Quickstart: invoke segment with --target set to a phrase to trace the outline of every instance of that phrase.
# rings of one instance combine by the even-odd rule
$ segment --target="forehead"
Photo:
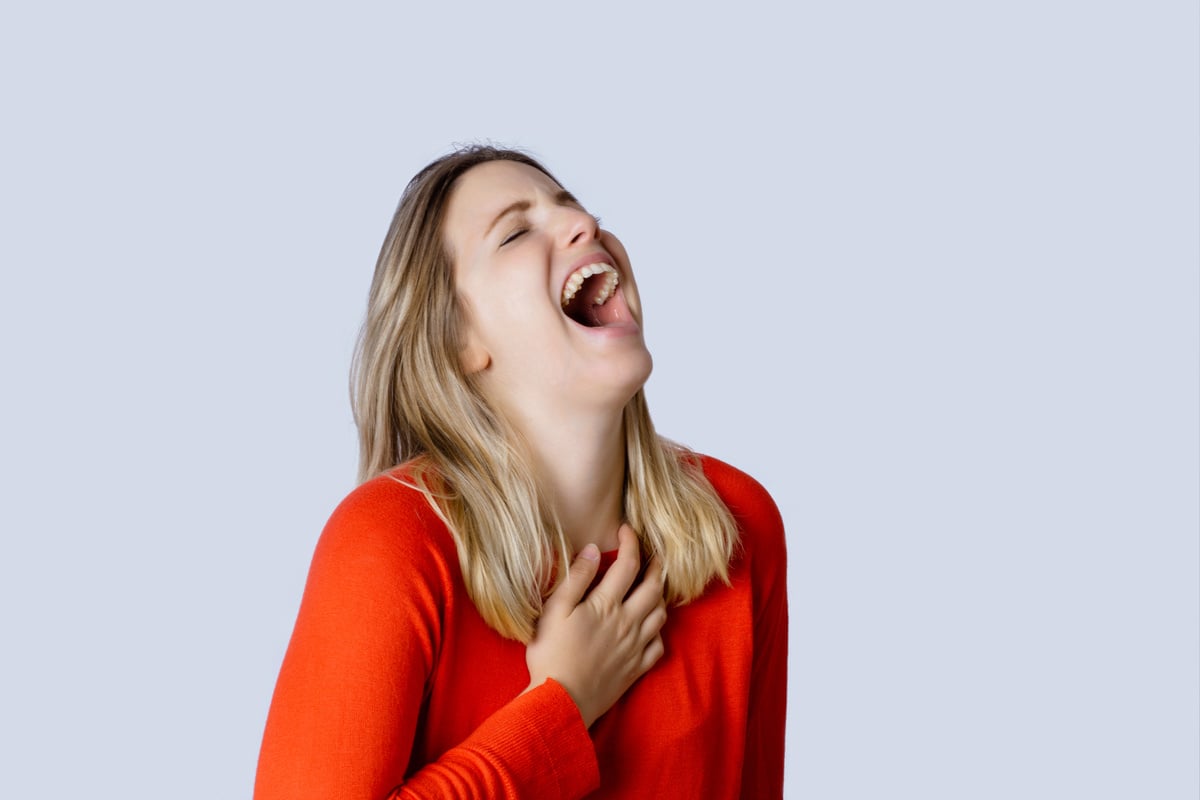
[[[540,193],[555,197],[563,188],[538,169],[520,162],[500,160],[476,165],[457,178],[451,191],[446,210],[446,230],[453,236],[473,233],[480,236],[500,212],[515,201],[524,200],[535,201]]]

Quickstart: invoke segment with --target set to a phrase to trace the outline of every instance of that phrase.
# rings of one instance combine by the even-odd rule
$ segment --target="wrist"
[[[583,721],[585,727],[590,728],[599,715],[582,697],[577,691],[561,681],[554,679],[575,705]]]

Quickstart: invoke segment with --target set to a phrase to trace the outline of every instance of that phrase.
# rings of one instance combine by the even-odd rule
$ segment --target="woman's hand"
[[[599,584],[583,599],[598,567],[599,553],[595,545],[588,544],[573,561],[568,576],[547,599],[533,640],[527,647],[526,657],[532,689],[551,677],[562,685],[575,702],[587,727],[608,710],[624,692],[662,656],[664,651],[660,631],[666,619],[661,563],[656,557],[651,561],[639,585],[629,592],[640,570],[640,551],[636,534],[627,524],[618,530],[619,546],[618,557]]]

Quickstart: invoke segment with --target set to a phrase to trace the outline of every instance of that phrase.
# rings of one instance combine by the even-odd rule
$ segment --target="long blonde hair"
[[[416,175],[405,189],[378,258],[352,370],[352,403],[360,440],[360,482],[409,461],[405,476],[422,492],[454,537],[467,590],[486,623],[503,636],[525,642],[532,640],[549,574],[566,566],[570,554],[567,540],[508,422],[489,405],[460,362],[463,319],[443,229],[446,203],[457,178],[476,164],[505,159],[532,166],[559,183],[544,167],[522,152],[475,145],[436,160]],[[626,452],[624,507],[626,520],[639,533],[644,551],[663,558],[669,603],[685,603],[699,596],[713,578],[728,583],[728,565],[738,537],[734,519],[704,476],[696,455],[656,435],[641,389],[625,406],[623,417]]]

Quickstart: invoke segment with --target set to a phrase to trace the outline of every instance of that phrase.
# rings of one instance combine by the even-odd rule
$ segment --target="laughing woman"
[[[625,249],[541,165],[519,152],[476,146],[433,162],[413,179],[402,197],[377,263],[355,364],[354,403],[360,438],[360,484],[334,512],[320,539],[267,720],[254,794],[258,798],[770,798],[782,794],[787,632],[785,548],[781,521],[773,501],[752,478],[714,459],[693,454],[656,436],[641,389],[651,370],[634,276]]]

